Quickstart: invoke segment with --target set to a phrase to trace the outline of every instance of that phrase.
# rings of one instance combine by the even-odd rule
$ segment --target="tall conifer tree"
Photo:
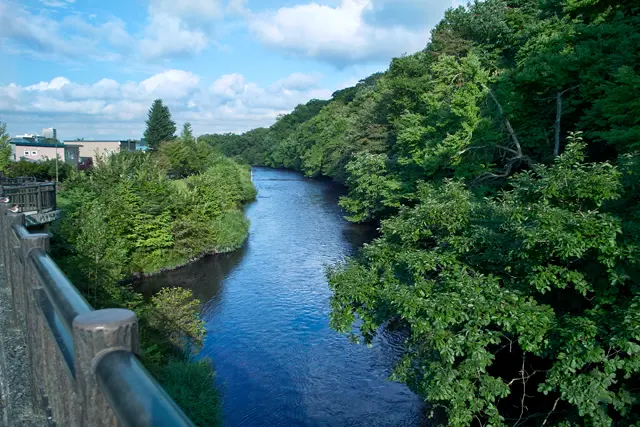
[[[175,138],[176,128],[175,122],[171,120],[171,115],[168,107],[164,105],[161,99],[156,99],[153,103],[148,114],[148,118],[146,122],[147,126],[144,136],[147,144],[150,149],[155,150],[161,142],[171,140]]]
[[[180,139],[185,143],[190,144],[195,143],[195,138],[193,134],[192,127],[190,122],[185,122],[187,123],[184,123],[182,132],[180,136]]]

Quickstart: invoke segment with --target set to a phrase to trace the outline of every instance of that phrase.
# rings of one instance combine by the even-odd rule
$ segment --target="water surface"
[[[337,203],[340,189],[330,183],[307,179],[293,172],[255,167],[253,175],[259,198],[245,210],[251,222],[250,236],[244,247],[235,253],[206,258],[185,268],[149,280],[143,285],[148,288],[179,285],[192,289],[197,297],[204,302],[203,317],[206,322],[207,335],[202,354],[210,356],[214,362],[219,386],[223,394],[225,424],[232,426],[417,426],[421,407],[419,399],[403,385],[386,380],[399,349],[396,336],[385,334],[378,338],[372,349],[350,343],[346,337],[331,330],[328,323],[330,294],[325,275],[325,268],[351,254],[371,236],[369,229],[347,223]]]

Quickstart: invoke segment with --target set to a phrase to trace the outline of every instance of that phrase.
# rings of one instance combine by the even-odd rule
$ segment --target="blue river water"
[[[372,230],[346,222],[337,203],[340,189],[328,182],[307,179],[294,172],[254,167],[253,177],[258,193],[257,200],[245,209],[251,223],[250,236],[242,249],[232,254],[208,257],[187,267],[145,281],[144,287],[179,286],[190,288],[203,303],[202,315],[206,323],[207,335],[201,354],[212,358],[217,374],[217,382],[223,396],[225,426],[418,426],[424,409],[419,399],[403,385],[386,380],[398,355],[400,336],[382,333],[371,348],[353,344],[329,327],[329,299],[331,295],[325,276],[326,267],[350,255],[371,236]]]

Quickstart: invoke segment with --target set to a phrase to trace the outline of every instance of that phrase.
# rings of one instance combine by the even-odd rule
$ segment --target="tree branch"
[[[525,407],[524,405],[524,401],[526,397],[526,390],[525,369],[525,363],[526,359],[527,358],[523,357],[522,367],[520,373],[521,373],[521,377],[523,389],[521,401],[521,410],[519,418],[514,425],[514,427],[516,427],[520,422],[523,416]]]
[[[493,92],[489,87],[485,85],[485,87],[488,91],[489,94],[493,100],[496,104],[499,111],[504,121],[513,142],[516,147],[517,152],[518,156],[522,157],[522,150],[518,139],[514,129],[511,124],[507,116],[506,115],[502,106]]]
[[[561,121],[562,111],[562,97],[566,92],[574,89],[578,87],[577,85],[570,88],[557,92],[556,99],[556,118],[554,128],[555,135],[554,142],[554,157],[559,157],[560,145]]]
[[[542,426],[546,425],[550,415],[554,412],[558,403],[560,399],[559,396],[554,403],[554,404],[551,410],[547,415],[544,420],[542,424]]]
[[[560,141],[561,124],[562,106],[562,96],[564,92],[558,92],[556,99],[556,117],[554,129],[554,157],[559,157]]]

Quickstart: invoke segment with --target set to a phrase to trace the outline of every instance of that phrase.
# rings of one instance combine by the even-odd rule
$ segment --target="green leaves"
[[[401,184],[398,179],[387,175],[387,159],[385,155],[364,153],[356,157],[354,161],[350,162],[347,167],[348,178],[347,182],[351,189],[349,196],[341,199],[340,204],[351,215],[348,219],[355,222],[361,222],[373,219],[388,211],[392,211],[400,206]]]
[[[151,303],[147,316],[147,320],[149,327],[155,330],[158,337],[162,337],[160,341],[162,345],[169,345],[178,348],[185,348],[185,338],[191,339],[197,345],[201,345],[205,335],[204,323],[199,317],[200,300],[194,298],[191,291],[181,288],[164,288],[151,298]]]
[[[242,245],[248,232],[248,223],[241,212],[243,204],[255,198],[256,192],[251,181],[249,169],[239,165],[216,152],[205,142],[193,143],[190,149],[200,155],[197,164],[190,160],[184,166],[195,173],[184,179],[172,181],[167,178],[167,170],[176,170],[166,166],[168,156],[183,151],[189,143],[177,140],[164,143],[153,154],[123,152],[102,160],[89,172],[75,175],[66,183],[63,198],[65,216],[61,225],[61,230],[72,256],[83,258],[87,254],[92,254],[85,263],[90,271],[85,278],[94,286],[98,273],[92,263],[98,263],[108,273],[97,288],[110,281],[115,282],[133,274],[141,272],[148,273],[182,264],[193,258],[208,253],[234,250]],[[173,158],[169,163],[176,165],[179,159]]]
[[[9,136],[6,132],[6,123],[0,122],[0,171],[6,174],[8,171],[10,163],[11,151],[11,147],[9,143]]]
[[[409,331],[405,359],[397,367],[393,377],[406,382],[432,404],[441,402],[448,408],[449,425],[469,425],[476,417],[498,426],[517,415],[506,402],[515,394],[524,414],[529,406],[539,411],[551,412],[530,389],[557,396],[572,416],[597,425],[611,424],[611,410],[626,412],[632,403],[626,390],[635,374],[638,343],[633,341],[626,326],[637,322],[637,305],[629,306],[623,294],[630,292],[630,281],[619,276],[619,269],[625,269],[625,244],[620,241],[621,220],[598,209],[621,196],[620,174],[613,165],[584,163],[583,146],[579,141],[570,144],[552,167],[534,166],[533,171],[517,174],[511,179],[511,188],[491,198],[476,197],[459,181],[445,181],[441,184],[419,184],[415,206],[401,208],[398,216],[382,222],[381,237],[363,249],[362,257],[330,272],[330,284],[334,292],[332,300],[332,326],[347,333],[356,319],[360,320],[361,336],[369,343],[378,329],[391,320],[405,325]],[[515,372],[507,366],[520,354],[527,362]],[[527,395],[520,400],[519,387],[528,382]],[[620,293],[612,293],[611,286],[620,287]],[[507,364],[494,366],[497,358]]]

